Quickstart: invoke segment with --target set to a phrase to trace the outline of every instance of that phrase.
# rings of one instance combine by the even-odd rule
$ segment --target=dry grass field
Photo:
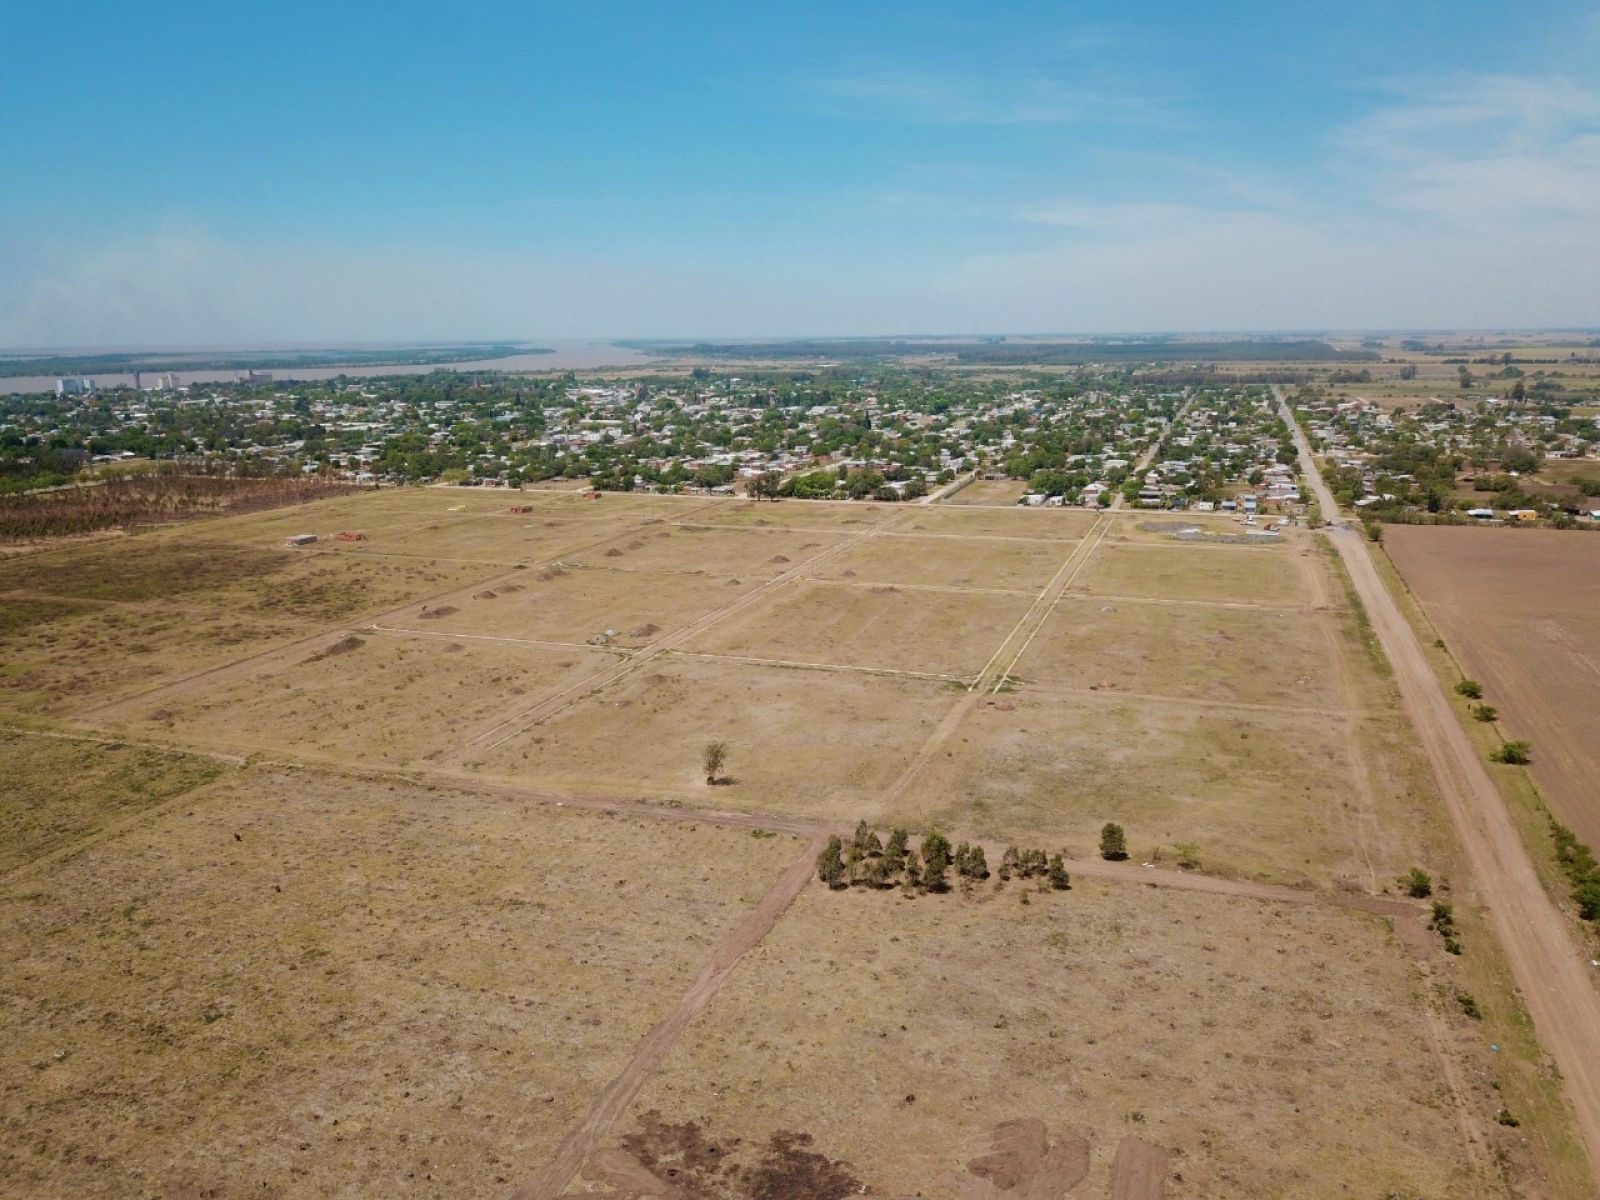
[[[923,589],[888,583],[858,586],[826,582],[804,582],[772,596],[687,643],[685,650],[817,664],[839,664],[868,669],[931,673],[963,678],[975,676],[1030,605],[1029,595],[995,595]]]
[[[124,725],[147,736],[164,732],[181,741],[204,743],[244,752],[270,753],[276,750],[349,762],[404,767],[446,751],[466,730],[527,695],[556,690],[596,674],[614,659],[588,649],[555,649],[437,635],[386,633],[347,636],[303,656],[276,657],[249,674],[221,678],[176,695],[167,694],[128,707]]]
[[[845,672],[831,673],[667,656],[470,761],[494,779],[631,797],[670,798],[678,803],[771,811],[847,824],[870,812],[955,699],[945,683]],[[700,769],[701,749],[711,739],[729,743],[732,784],[707,789]]]
[[[1304,605],[1308,599],[1300,573],[1285,545],[1237,546],[1231,545],[1151,544],[1131,543],[1106,546],[1087,572],[1081,586],[1092,595],[1168,601],[1198,601],[1270,606]]]
[[[949,498],[948,503],[954,505],[1014,505],[1028,489],[1028,484],[1021,480],[979,480],[969,483]]]
[[[6,1056],[0,1071],[0,1123],[6,1145],[0,1195],[41,1198],[95,1195],[209,1196],[497,1195],[550,1153],[593,1091],[621,1067],[635,1042],[671,1008],[722,932],[752,906],[797,847],[792,840],[542,808],[436,790],[256,771],[232,776],[122,838],[0,890]]]
[[[957,545],[950,547],[951,535],[888,534],[855,547],[830,560],[816,575],[823,578],[917,585],[1039,593],[1060,566],[1065,552],[1061,540],[966,536],[961,536]]]
[[[1600,537],[1573,531],[1395,526],[1385,540],[1387,551],[1466,673],[1484,684],[1486,701],[1497,707],[1506,736],[1533,742],[1533,775],[1559,817],[1591,845],[1600,845],[1600,807],[1593,784],[1600,775],[1600,734],[1593,717],[1600,704],[1600,582]]]
[[[1318,625],[1291,609],[1248,610],[1218,606],[1140,604],[1079,597],[1064,600],[1051,615],[1015,673],[1031,687],[1102,691],[1113,698],[1118,692],[1144,693],[1225,704],[1270,705],[1307,709],[1337,709],[1344,704],[1337,664]]]
[[[558,1196],[567,1192],[699,1200],[839,1200],[842,1196],[1398,1197],[1578,1200],[1594,1191],[1557,1088],[1478,911],[1427,769],[1334,562],[1302,528],[1269,545],[1179,542],[1146,515],[951,505],[816,503],[430,488],[388,491],[26,555],[0,564],[0,753],[27,784],[0,800],[0,1037],[0,1196]],[[864,818],[970,839],[1064,850],[1077,861],[1072,891],[828,892],[810,869],[821,839]],[[1466,954],[1449,956],[1394,878],[1416,864],[1455,900]],[[1114,869],[1093,857],[1102,822],[1124,824],[1134,861]],[[701,762],[709,741],[729,748],[715,787]],[[304,530],[323,540],[291,552],[283,539]]]
[[[1125,1138],[1170,1150],[1167,1197],[1478,1196],[1416,1002],[1412,968],[1382,921],[1361,915],[1168,892],[1151,892],[1130,905],[1125,887],[1079,881],[1069,893],[1024,896],[1021,883],[965,901],[814,891],[804,896],[717,1001],[717,1021],[700,1024],[679,1044],[615,1138],[614,1149],[660,1153],[674,1144],[661,1128],[696,1123],[713,1143],[764,1146],[777,1131],[811,1134],[811,1151],[839,1161],[875,1196],[978,1196],[968,1165],[986,1151],[987,1134],[1006,1121],[1041,1120],[1052,1138],[1087,1141],[1087,1178],[1071,1196],[1113,1197],[1112,1163]]]

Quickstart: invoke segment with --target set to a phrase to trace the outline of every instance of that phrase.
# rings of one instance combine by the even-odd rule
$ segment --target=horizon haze
[[[1600,14],[1593,3],[1549,0],[1526,7],[1512,39],[1489,3],[1354,4],[1339,11],[1247,2],[1216,10],[1146,0],[1126,5],[824,4],[773,14],[727,5],[474,6],[449,14],[421,5],[192,11],[175,20],[98,2],[46,6],[13,13],[13,89],[0,147],[9,168],[0,192],[0,346],[398,341],[498,337],[570,339],[819,336],[1041,329],[1116,330],[1463,329],[1594,326],[1600,289]],[[107,71],[93,86],[62,87],[60,48]]]

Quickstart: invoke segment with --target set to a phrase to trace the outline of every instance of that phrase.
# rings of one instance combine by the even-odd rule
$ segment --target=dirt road
[[[550,1163],[514,1195],[520,1200],[550,1200],[561,1195],[592,1152],[630,1106],[635,1096],[686,1028],[718,992],[742,956],[759,943],[806,885],[825,839],[814,839],[755,907],[726,938],[670,1016],[654,1027],[641,1041],[626,1065],[595,1099],[582,1121],[568,1133]]]
[[[1337,505],[1318,471],[1311,449],[1279,391],[1279,406],[1295,437],[1302,471],[1330,524],[1329,533],[1393,669],[1403,702],[1433,766],[1438,785],[1471,864],[1478,889],[1542,1044],[1558,1064],[1592,1168],[1600,1175],[1600,993],[1596,988],[1596,973],[1565,918],[1544,891],[1496,787],[1438,685],[1411,628],[1378,575],[1359,533],[1339,517]]]

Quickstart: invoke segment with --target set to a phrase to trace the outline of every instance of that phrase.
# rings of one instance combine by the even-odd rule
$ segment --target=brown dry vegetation
[[[651,665],[478,758],[484,773],[526,784],[551,784],[625,796],[668,796],[691,803],[770,810],[842,822],[867,810],[904,767],[953,698],[946,684],[927,681],[761,667],[670,658]],[[727,741],[732,749],[728,772],[737,782],[708,796],[700,770],[700,748],[711,739]]]
[[[226,513],[238,514],[295,505],[355,491],[354,486],[326,478],[244,478],[181,474],[169,470],[111,477],[94,483],[23,494],[0,496],[0,541],[29,542],[157,523],[191,520]]]
[[[140,811],[186,793],[217,778],[224,769],[214,761],[173,752],[128,745],[61,739],[0,729],[0,759],[5,765],[6,784],[0,792],[0,877],[49,853],[76,843]]]
[[[0,891],[0,991],[8,1051],[0,1075],[0,1195],[20,1197],[157,1196],[462,1196],[500,1193],[549,1153],[592,1092],[621,1066],[634,1042],[671,1007],[720,933],[744,913],[794,851],[793,842],[704,827],[694,830],[423,789],[254,772],[237,776],[130,834]]]
[[[1082,1134],[1093,1148],[1085,1196],[1108,1196],[1111,1163],[1122,1137],[1132,1134],[1174,1151],[1168,1197],[1323,1197],[1347,1194],[1452,1197],[1493,1195],[1492,1184],[1472,1177],[1417,1004],[1412,969],[1384,923],[1361,915],[1151,891],[1133,903],[1123,887],[1080,881],[1070,893],[1038,895],[1022,907],[1018,883],[974,901],[808,892],[722,993],[714,1015],[683,1040],[635,1106],[668,1122],[696,1119],[725,1138],[760,1143],[774,1130],[803,1129],[878,1195],[954,1195],[996,1124],[1038,1117],[1056,1134]]]
[[[920,590],[889,584],[854,586],[823,582],[805,582],[767,598],[687,643],[685,650],[749,656],[766,659],[967,676],[975,675],[1029,606],[1027,595],[990,595]]]
[[[945,502],[954,505],[1014,505],[1029,488],[1025,480],[983,480],[979,479],[967,484]]]
[[[1175,1196],[1583,1197],[1593,1193],[1562,1102],[1483,922],[1422,758],[1340,576],[1299,529],[1275,546],[1181,545],[1127,517],[1051,510],[498,493],[446,488],[384,492],[28,557],[0,585],[0,702],[35,719],[70,714],[196,748],[250,750],[318,769],[228,768],[149,750],[6,740],[31,789],[7,812],[21,870],[2,893],[0,1029],[18,1049],[0,1069],[0,1195],[516,1195],[577,1131],[598,1129],[604,1148],[575,1190],[651,1193],[647,1172],[698,1161],[695,1196],[986,1195],[995,1171],[1066,1178],[1085,1138],[1089,1179],[1075,1194],[1130,1194],[1139,1162]],[[754,824],[820,833],[863,817],[1089,856],[1103,821],[1124,823],[1142,886],[1079,878],[1069,893],[923,896],[805,889],[788,915],[774,899],[799,846]],[[1412,864],[1449,876],[1467,955],[1455,960],[1417,925],[1404,951],[1383,922],[1331,903],[1385,891]],[[1297,884],[1306,905],[1172,892],[1172,847],[1194,842],[1202,871]],[[593,1110],[616,1081],[649,1078],[650,1030],[690,993],[705,1004],[644,1094]],[[705,974],[760,894],[762,925],[731,975]],[[286,552],[285,533],[361,528],[368,540]],[[717,787],[700,770],[708,741],[730,746]],[[892,672],[982,673],[982,689]],[[649,803],[624,819],[557,806]],[[1083,561],[1058,604],[1038,590]],[[1481,1024],[1461,1013],[1460,987],[1482,1002]],[[1004,578],[1017,595],[955,590]],[[572,646],[612,627],[620,646]],[[1523,1119],[1517,1130],[1493,1124],[1500,1103]],[[1137,867],[1160,846],[1163,871]]]
[[[1017,534],[1018,540],[964,536],[953,548],[948,537],[888,534],[851,549],[828,562],[817,577],[963,588],[1013,590],[1035,594],[1049,582],[1072,546],[1058,539],[1019,540],[1027,535]]]

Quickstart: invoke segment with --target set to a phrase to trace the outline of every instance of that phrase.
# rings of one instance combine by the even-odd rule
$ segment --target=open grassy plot
[[[1099,520],[1098,514],[1086,510],[1065,508],[1038,509],[1015,507],[1006,508],[960,507],[933,505],[920,507],[896,528],[903,532],[921,532],[978,536],[997,536],[1073,540],[1083,538]]]
[[[755,579],[735,585],[727,581],[667,573],[550,568],[532,572],[444,605],[402,615],[399,624],[432,630],[582,644],[611,628],[618,632],[610,643],[630,647],[642,646],[731,602],[760,584]]]
[[[0,792],[0,876],[144,808],[186,793],[219,777],[225,769],[214,761],[173,752],[0,730],[0,759],[5,765],[6,785]]]
[[[148,689],[168,680],[235,661],[256,650],[310,632],[304,624],[289,617],[156,601],[125,605],[65,605],[48,619],[31,621],[25,628],[0,635],[0,710],[14,715],[71,713]],[[25,602],[0,599],[0,610]]]
[[[720,500],[705,504],[692,512],[675,513],[668,510],[662,510],[671,520],[759,528],[836,528],[843,532],[854,532],[879,525],[895,517],[901,511],[898,505],[860,502],[807,501],[759,502],[744,500]]]
[[[816,574],[821,578],[1039,592],[1059,569],[1073,549],[1073,542],[972,537],[916,537],[888,533],[847,551],[825,564]]]
[[[347,560],[236,546],[208,540],[194,542],[155,537],[102,542],[55,553],[31,556],[7,565],[6,584],[38,591],[0,597],[0,705],[11,712],[74,712],[243,658],[273,645],[312,635],[355,617],[470,582],[494,570],[426,560]]]
[[[482,514],[450,517],[363,529],[363,541],[322,540],[318,545],[299,552],[314,554],[336,553],[350,557],[403,555],[481,562],[504,569],[512,566],[550,560],[563,553],[608,536],[620,522],[587,522],[552,516],[509,516]]]
[[[1305,533],[1291,530],[1278,531],[1278,539],[1271,538],[1265,526],[1273,518],[1264,518],[1257,525],[1245,526],[1241,519],[1221,514],[1138,510],[1123,510],[1112,514],[1105,541],[1108,546],[1129,542],[1177,545],[1193,544],[1196,539],[1202,544],[1244,543],[1251,545],[1270,545],[1305,537]]]
[[[1296,559],[1283,546],[1128,545],[1104,545],[1074,586],[1096,595],[1102,595],[1291,606],[1307,603],[1309,598]]]
[[[807,581],[786,587],[691,639],[682,649],[790,661],[969,676],[980,671],[1028,608],[1031,597],[899,589],[892,585],[861,587]]]
[[[723,933],[746,914],[799,847],[789,838],[630,820],[438,791],[256,771],[63,863],[48,876],[0,891],[0,1008],[8,1047],[0,1068],[0,1195],[30,1200],[89,1196],[452,1196],[497,1194],[543,1159],[648,1028],[672,1009]]]
[[[805,1150],[843,1163],[844,1173],[879,1196],[1001,1195],[1316,1198],[1344,1195],[1473,1199],[1500,1194],[1496,1180],[1475,1177],[1417,1006],[1412,970],[1382,920],[1344,912],[1078,881],[1071,892],[1035,894],[1024,907],[1019,882],[995,892],[990,881],[979,900],[810,889],[675,1050],[617,1128],[609,1153],[683,1169],[681,1125],[694,1122],[707,1141],[749,1160],[777,1134],[810,1134]],[[1025,1192],[1039,1149],[1020,1136],[1008,1163],[991,1161],[986,1172],[1009,1171],[1014,1191],[986,1191],[967,1165],[990,1152],[997,1125],[1041,1121],[1050,1140],[1086,1139],[1087,1179],[1074,1190],[1070,1154],[1045,1169],[1056,1188]],[[1166,1191],[1112,1190],[1113,1160],[1130,1137],[1166,1153]],[[1495,1098],[1473,1097],[1492,1113]]]
[[[1338,668],[1318,621],[1328,619],[1291,610],[1244,610],[1210,606],[1174,606],[1127,603],[1106,599],[1066,598],[1057,605],[1013,673],[1029,684],[1104,691],[1111,696],[1120,691],[1233,703],[1284,705],[1305,708],[1339,708],[1345,705]]]
[[[1095,835],[1106,820],[1125,824],[1136,857],[1179,843],[1196,844],[1208,869],[1277,882],[1330,884],[1337,879],[1369,879],[1370,872],[1350,825],[1359,804],[1351,779],[1356,763],[1343,728],[1328,718],[1256,712],[1221,713],[1189,705],[1031,694],[1026,690],[986,698],[898,804],[896,815],[913,823],[935,822],[946,830],[1010,843],[1025,838],[1093,853]],[[1406,866],[1402,844],[1380,848],[1380,878],[1389,878]]]
[[[661,523],[616,538],[609,543],[563,558],[564,565],[632,571],[671,571],[688,574],[754,578],[770,578],[792,569],[795,565],[840,542],[837,535],[807,531],[741,530],[690,525],[683,526]]]
[[[955,697],[948,685],[938,682],[664,658],[650,663],[591,698],[482,756],[483,773],[531,784],[552,785],[625,796],[665,796],[716,807],[767,810],[831,820],[852,820],[873,810],[883,789],[902,771]],[[701,749],[717,738],[731,745],[727,786],[707,787],[701,771]]]
[[[380,632],[344,636],[303,655],[280,657],[249,674],[208,682],[175,696],[170,694],[135,704],[124,720],[146,733],[164,731],[185,742],[266,751],[277,749],[396,766],[424,760],[452,745],[473,724],[512,705],[531,704],[542,695],[605,669],[616,661],[613,655],[592,649],[553,649],[431,635]]]
[[[945,502],[954,505],[992,505],[1007,506],[1014,505],[1028,489],[1027,481],[1020,480],[975,480],[962,488]]]

